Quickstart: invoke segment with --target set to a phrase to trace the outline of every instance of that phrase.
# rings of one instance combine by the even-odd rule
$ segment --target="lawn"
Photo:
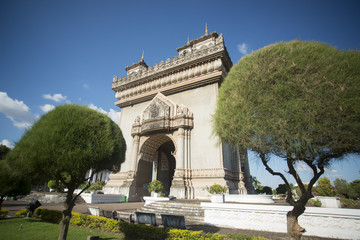
[[[37,240],[39,239],[44,240],[55,240],[58,238],[59,230],[59,225],[45,222],[42,222],[38,220],[22,218],[13,218],[7,219],[0,220],[0,240]],[[87,229],[76,227],[70,225],[68,233],[68,240],[81,240],[87,239],[87,236],[92,235],[96,235],[100,236],[100,239],[112,240],[116,240],[125,239],[118,236],[103,233]]]

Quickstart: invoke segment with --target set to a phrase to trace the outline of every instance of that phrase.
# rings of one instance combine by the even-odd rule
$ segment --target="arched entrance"
[[[163,193],[167,196],[169,195],[172,182],[176,165],[175,156],[175,145],[172,139],[168,136],[164,134],[159,134],[149,137],[142,145],[139,152],[139,159],[137,167],[135,185],[137,198],[141,199],[144,196],[151,196],[147,189],[148,183],[155,179],[159,180],[163,183],[164,187]]]

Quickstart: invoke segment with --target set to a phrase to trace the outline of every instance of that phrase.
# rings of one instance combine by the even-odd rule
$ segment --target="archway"
[[[152,136],[145,141],[142,145],[140,149],[135,184],[137,197],[140,199],[144,196],[149,196],[150,194],[147,189],[148,183],[155,179],[159,180],[163,183],[164,187],[163,193],[167,196],[170,192],[171,185],[173,178],[176,165],[175,160],[175,145],[172,139],[164,134],[158,134]]]

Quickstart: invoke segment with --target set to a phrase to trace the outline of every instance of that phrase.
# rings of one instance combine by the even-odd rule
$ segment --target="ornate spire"
[[[144,49],[142,53],[141,61],[144,61]]]
[[[205,35],[209,35],[208,34],[207,22],[206,24]]]
[[[187,42],[187,46],[189,43],[189,37],[188,35]]]

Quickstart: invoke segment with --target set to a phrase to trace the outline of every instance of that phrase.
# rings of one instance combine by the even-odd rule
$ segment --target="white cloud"
[[[119,124],[120,118],[120,113],[122,112],[118,112],[110,108],[110,111],[106,114],[117,124]]]
[[[3,139],[0,143],[0,145],[4,145],[10,148],[13,148],[12,144],[6,139]]]
[[[46,99],[51,100],[57,102],[63,101],[67,99],[67,96],[63,96],[62,94],[53,94],[55,95],[47,94],[43,94],[43,98]]]
[[[43,112],[46,113],[54,109],[55,107],[55,106],[50,104],[46,104],[42,106],[40,106],[40,107]]]
[[[87,106],[92,109],[107,115],[109,117],[117,124],[119,123],[120,119],[120,112],[118,112],[110,108],[109,112],[106,111],[100,107],[98,107],[91,103]]]
[[[238,49],[238,50],[241,54],[246,55],[250,53],[251,52],[248,45],[246,43],[242,43],[237,45]]]
[[[16,99],[15,100],[9,97],[6,92],[0,92],[0,112],[1,112],[8,118],[13,122],[13,125],[19,128],[26,128],[31,126],[36,119],[36,115],[35,117],[31,112],[29,107],[22,101],[20,101]]]
[[[332,169],[328,168],[325,167],[325,174],[328,178],[332,179],[344,177],[341,174],[340,175],[336,169]]]
[[[306,164],[306,163],[302,161],[299,161],[295,163],[295,168],[297,172],[301,172],[312,173],[312,169],[307,165]]]
[[[88,105],[88,107],[92,109],[102,113],[107,114],[107,112],[100,107],[98,107],[91,103],[91,104]]]
[[[87,84],[83,84],[83,88],[84,88],[88,89],[89,87],[89,85]]]

